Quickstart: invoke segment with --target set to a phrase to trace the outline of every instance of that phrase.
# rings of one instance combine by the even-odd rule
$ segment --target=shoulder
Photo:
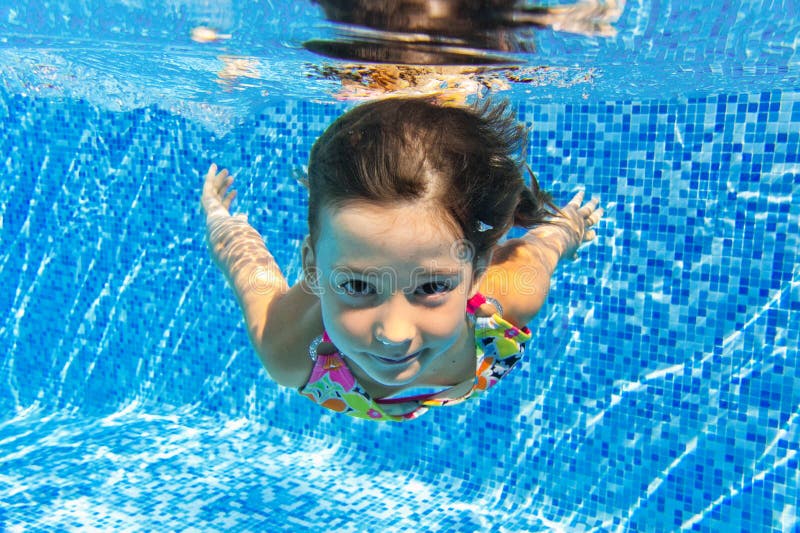
[[[274,381],[281,385],[294,388],[305,386],[313,367],[313,362],[308,354],[308,347],[315,337],[322,333],[323,327],[318,297],[301,281],[292,287],[279,299],[274,302],[274,307],[270,312],[270,318],[266,325],[260,342],[255,347],[258,356]]]
[[[543,305],[549,291],[551,272],[549,272],[534,248],[521,239],[512,239],[496,247],[490,264],[481,279],[478,289],[483,295],[499,302],[503,309],[503,318],[514,325],[520,327],[524,326],[536,315]]]

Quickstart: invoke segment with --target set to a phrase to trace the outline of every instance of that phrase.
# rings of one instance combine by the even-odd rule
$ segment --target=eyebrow
[[[336,264],[332,267],[334,271],[345,272],[350,272],[359,275],[380,275],[397,270],[391,267],[376,267],[372,266],[362,267],[358,267],[346,264]],[[443,276],[461,276],[461,269],[455,268],[434,268],[429,270],[422,268],[417,271],[416,267],[413,271],[418,273],[418,275]]]

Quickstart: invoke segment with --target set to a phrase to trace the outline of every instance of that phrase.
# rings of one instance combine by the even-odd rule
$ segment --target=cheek
[[[461,301],[455,297],[452,301],[443,306],[429,310],[424,316],[420,315],[420,323],[422,328],[427,336],[436,338],[447,339],[459,333],[465,324],[465,314],[466,300]]]
[[[333,337],[339,337],[341,341],[357,339],[361,342],[369,338],[371,330],[371,321],[368,313],[363,310],[355,310],[343,305],[332,298],[321,297],[321,303],[323,322],[329,334]],[[341,339],[344,335],[348,339]]]

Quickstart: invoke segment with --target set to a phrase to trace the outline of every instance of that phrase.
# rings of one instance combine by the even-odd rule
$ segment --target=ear
[[[318,273],[316,265],[316,255],[310,240],[310,236],[306,236],[301,247],[301,256],[303,275],[306,285],[314,291],[318,290],[319,286]]]

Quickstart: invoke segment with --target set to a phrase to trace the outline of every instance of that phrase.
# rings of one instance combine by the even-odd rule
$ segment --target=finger
[[[576,209],[580,207],[584,197],[585,193],[582,189],[569,201],[567,205],[575,207]]]
[[[604,213],[603,209],[600,208],[590,213],[586,218],[585,216],[585,224],[588,226],[594,225],[600,221]]]
[[[215,178],[215,182],[217,189],[221,189],[220,188],[227,180],[229,176],[227,169],[224,169],[218,173]]]
[[[212,163],[206,175],[203,187],[203,194],[209,193],[216,188],[216,165]]]
[[[221,199],[225,194],[225,190],[226,192],[233,182],[233,179],[225,175],[225,179],[217,183],[217,185],[214,191]]]
[[[229,194],[223,199],[222,203],[224,207],[228,210],[230,210],[230,206],[233,200],[236,196],[237,195],[237,191],[235,190],[231,190]]]
[[[221,197],[225,196],[226,192],[230,186],[233,182],[233,178],[229,176],[226,176],[225,180],[220,183],[217,190],[218,195]]]
[[[595,230],[590,229],[586,229],[588,230],[584,233],[583,239],[584,243],[595,239],[596,238],[596,234]]]
[[[579,212],[580,213],[585,216],[589,216],[596,208],[599,203],[599,199],[593,198],[587,202],[587,203],[580,207]]]

